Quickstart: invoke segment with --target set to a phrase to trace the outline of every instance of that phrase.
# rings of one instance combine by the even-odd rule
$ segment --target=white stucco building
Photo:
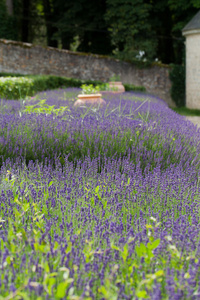
[[[183,28],[182,33],[185,36],[186,40],[186,107],[196,109],[200,109],[200,10],[187,25]]]

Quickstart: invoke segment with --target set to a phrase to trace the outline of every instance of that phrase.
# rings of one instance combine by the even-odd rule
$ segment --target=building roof
[[[185,27],[182,30],[182,32],[194,30],[196,30],[200,29],[200,9],[197,14],[191,19],[189,23],[187,23]]]

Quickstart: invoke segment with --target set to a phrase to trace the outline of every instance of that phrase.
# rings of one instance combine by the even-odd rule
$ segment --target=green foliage
[[[12,16],[8,15],[7,9],[6,7],[5,0],[0,0],[0,39],[5,39],[16,40],[17,38],[16,28],[15,23],[15,18]]]
[[[103,83],[99,85],[100,92],[101,91],[109,91],[110,89],[109,83]]]
[[[171,9],[176,10],[178,9],[185,10],[185,11],[192,7],[199,8],[200,8],[200,4],[199,0],[178,0],[180,1],[172,0],[168,0],[168,4]]]
[[[46,99],[41,100],[41,101],[34,105],[29,105],[25,106],[25,109],[23,109],[22,113],[31,113],[42,114],[46,114],[46,115],[50,114],[63,115],[64,112],[69,111],[68,106],[60,106],[59,108],[55,108],[54,109],[55,105],[49,106],[51,105],[46,104]]]
[[[67,49],[71,49],[71,45],[76,44],[75,50],[99,54],[113,55],[119,59],[129,61],[134,63],[141,67],[148,66],[152,60],[157,59],[167,64],[172,63],[179,64],[183,63],[184,41],[181,30],[191,19],[197,12],[200,7],[200,0],[153,0],[149,1],[143,0],[100,0],[92,1],[80,0],[74,1],[70,0],[44,1],[39,0],[35,1],[13,0],[13,16],[8,15],[5,4],[6,0],[0,0],[0,38],[16,40],[20,40]],[[145,51],[144,57],[139,56],[140,51]]]
[[[151,36],[152,36],[151,26],[148,20],[150,11],[151,5],[146,3],[142,0],[129,0],[125,2],[122,0],[107,0],[108,8],[106,12],[105,17],[107,21],[111,35],[112,42],[115,48],[114,53],[119,59],[126,60],[133,62],[138,60],[137,57],[140,50],[145,52],[144,62],[146,60],[151,60],[155,56],[156,50],[156,43],[152,40]]]
[[[33,80],[34,88],[35,91],[42,91],[46,90],[59,88],[64,86],[65,87],[80,87],[80,85],[82,82],[81,80],[70,78],[56,76],[50,75],[34,75],[30,76],[27,77],[29,77]]]
[[[168,5],[168,21],[166,20],[163,27],[161,25],[160,28],[167,27],[167,24],[170,24],[170,27],[168,31],[168,34],[172,33],[170,34],[175,38],[171,38],[170,45],[169,43],[167,51],[167,42],[165,43],[166,51],[163,48],[163,55],[167,56],[171,56],[171,60],[166,62],[169,63],[180,64],[184,63],[184,53],[185,47],[184,43],[185,39],[182,35],[182,30],[185,25],[194,17],[197,12],[197,8],[200,8],[200,4],[199,0],[178,0],[180,1],[174,0],[168,0],[167,7]],[[164,20],[166,14],[164,10],[163,15],[162,14]]]
[[[124,264],[119,266],[120,269],[117,275],[116,282],[119,282],[125,284],[126,281],[131,281],[135,288],[137,297],[144,299],[149,299],[148,292],[152,291],[154,285],[156,281],[161,282],[163,281],[164,272],[162,269],[158,269],[153,273],[149,273],[149,267],[154,260],[155,255],[154,254],[154,250],[158,247],[160,243],[160,239],[155,239],[154,237],[155,233],[155,229],[161,225],[152,217],[149,219],[155,223],[153,224],[146,224],[146,227],[149,241],[146,246],[144,243],[139,243],[141,244],[135,246],[134,256],[133,254],[130,258],[129,244],[134,240],[134,238],[130,239],[127,244],[124,245],[123,249],[112,244],[111,248],[119,252],[119,255]],[[109,286],[101,286],[99,290],[106,298],[106,299],[110,299],[109,290]],[[139,263],[143,257],[144,263],[147,273],[145,270],[145,279],[141,272],[138,272],[139,268]],[[132,282],[134,277],[134,283]],[[158,268],[160,267],[158,264]]]
[[[192,3],[195,8],[200,8],[200,4],[199,0],[192,0]]]
[[[55,9],[57,12],[57,24],[58,31],[56,35],[61,41],[62,47],[66,49],[70,49],[70,45],[73,43],[74,39],[78,37],[79,43],[77,51],[88,52],[98,54],[110,54],[112,51],[112,47],[110,39],[110,35],[104,17],[106,10],[106,1],[104,0],[86,1],[88,0],[75,0],[77,1],[70,0],[66,1],[62,0],[57,0],[54,4]]]
[[[136,86],[129,84],[123,84],[125,88],[125,91],[133,91],[146,92],[146,88],[143,86]]]
[[[82,86],[81,84],[82,94],[96,94],[100,92],[100,89],[98,85],[95,87],[95,86],[91,84],[87,85],[88,84],[83,84]]]
[[[0,95],[2,98],[11,99],[18,99],[24,97],[25,97],[31,93],[32,93],[33,83],[31,79],[23,77],[0,77]]]
[[[96,85],[90,84],[88,85],[84,84],[81,86],[82,90],[82,94],[93,94],[100,93],[102,91],[118,91],[118,88],[113,86],[112,88],[109,84],[110,83],[103,83],[99,85],[94,86]]]
[[[18,73],[14,73],[4,72],[0,72],[0,77],[22,77],[25,75]]]
[[[188,116],[200,116],[200,110],[196,109],[190,109],[186,107],[177,107],[175,108],[171,107],[171,109],[181,115]]]
[[[114,75],[111,77],[110,77],[109,81],[113,82],[120,81],[120,76],[115,74],[116,75]]]
[[[43,75],[45,76],[37,75],[28,75],[26,76],[18,74],[13,76],[5,76],[4,77],[5,73],[0,73],[0,97],[8,99],[19,99],[27,96],[31,96],[35,93],[41,91],[63,87],[63,86],[68,87],[72,86],[73,87],[78,87],[82,84],[81,80],[66,78],[62,77]]]
[[[96,93],[100,91],[104,91],[115,90],[110,88],[108,83],[104,83],[100,81],[86,80],[48,75],[27,75],[25,76],[20,74],[4,73],[0,73],[0,97],[8,99],[18,99],[23,98],[27,96],[31,96],[38,92],[48,90],[59,88],[76,87],[80,87],[84,86],[84,93],[92,93],[92,89]],[[136,86],[128,84],[124,84],[126,91],[145,91],[145,88],[141,86]]]
[[[177,107],[181,107],[185,106],[185,66],[183,65],[172,65],[172,69],[171,69],[169,74],[171,82],[172,82],[171,91],[171,96],[175,103],[176,103]]]
[[[97,85],[102,83],[101,81],[83,80],[71,78],[62,77],[49,75],[28,75],[26,76],[18,74],[16,77],[14,73],[13,76],[3,76],[7,73],[0,73],[0,80],[1,84],[0,89],[0,97],[8,99],[18,99],[27,96],[31,96],[36,92],[65,87],[80,87],[83,83],[88,84],[92,84]]]

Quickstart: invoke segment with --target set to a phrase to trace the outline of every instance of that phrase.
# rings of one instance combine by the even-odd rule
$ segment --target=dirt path
[[[186,119],[190,121],[195,125],[197,125],[198,128],[200,128],[200,117],[193,116],[195,117],[191,116],[187,116]]]

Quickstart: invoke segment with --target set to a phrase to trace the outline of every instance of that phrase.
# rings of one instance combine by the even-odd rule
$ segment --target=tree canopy
[[[80,0],[0,0],[0,38],[12,39],[27,42],[31,42],[60,48],[113,56],[117,58],[129,61],[151,61],[158,60],[165,64],[174,63],[181,64],[184,59],[184,39],[181,30],[200,9],[200,0],[194,0],[94,0],[92,1]]]

